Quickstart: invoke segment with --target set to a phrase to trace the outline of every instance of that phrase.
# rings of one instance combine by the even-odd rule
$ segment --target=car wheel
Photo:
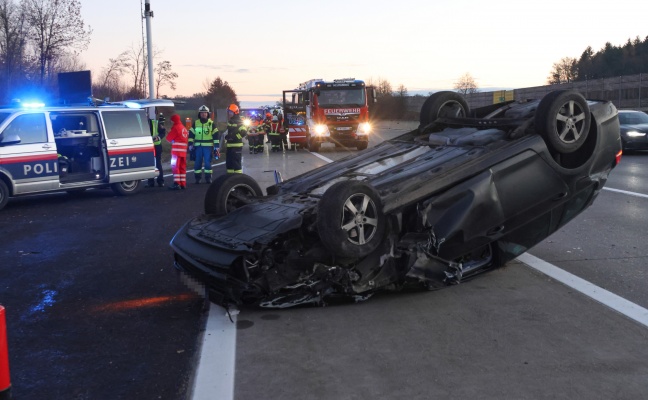
[[[356,148],[357,146],[357,150],[365,150],[368,146],[368,142],[366,141],[360,141],[362,142],[358,142]]]
[[[425,101],[421,109],[420,116],[420,126],[424,127],[439,118],[443,118],[447,117],[452,118],[463,118],[468,116],[469,112],[469,108],[467,102],[462,96],[455,92],[449,91],[442,91],[433,94]]]
[[[9,198],[9,190],[7,186],[4,182],[4,181],[0,180],[0,209],[4,208],[8,202]]]
[[[116,183],[111,184],[110,186],[114,193],[118,195],[125,196],[134,194],[138,192],[142,187],[142,181],[138,180],[132,181],[127,181]]]
[[[580,148],[587,138],[591,121],[591,114],[586,99],[579,92],[572,90],[559,90],[550,93],[543,97],[536,111],[534,124],[537,132],[547,141],[547,145],[559,153],[572,153]]]
[[[225,215],[245,205],[252,203],[254,199],[262,197],[263,193],[257,182],[251,177],[244,174],[224,174],[215,179],[211,184],[206,193],[204,204],[205,213],[220,216]]]
[[[378,193],[372,187],[365,183],[357,181],[343,181],[332,185],[323,195],[319,203],[317,223],[319,235],[323,244],[335,255],[346,257],[363,257],[375,250],[381,242],[384,235],[386,223]]]

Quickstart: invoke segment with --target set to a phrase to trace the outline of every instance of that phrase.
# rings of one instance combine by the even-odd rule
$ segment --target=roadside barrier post
[[[0,400],[11,400],[11,395],[10,391],[11,387],[10,381],[9,368],[8,352],[6,328],[5,308],[0,304]]]
[[[192,119],[188,117],[185,120],[185,127],[187,130],[191,129],[192,125]]]

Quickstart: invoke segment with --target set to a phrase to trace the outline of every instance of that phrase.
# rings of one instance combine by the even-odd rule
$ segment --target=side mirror
[[[21,141],[20,137],[17,135],[7,135],[9,136],[5,137],[2,135],[0,135],[0,146],[4,146],[16,144],[20,143]]]

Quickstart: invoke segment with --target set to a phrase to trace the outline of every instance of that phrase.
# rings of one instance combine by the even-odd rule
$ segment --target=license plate
[[[336,129],[339,131],[345,131],[350,130],[353,128],[349,127],[340,127]]]

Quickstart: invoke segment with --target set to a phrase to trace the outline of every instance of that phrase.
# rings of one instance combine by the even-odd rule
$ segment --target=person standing
[[[247,134],[247,130],[239,114],[240,112],[239,108],[236,104],[232,104],[227,108],[228,118],[228,126],[227,135],[225,136],[226,142],[226,167],[227,173],[242,173],[242,155],[243,139]]]
[[[218,154],[220,145],[218,128],[209,116],[209,108],[203,105],[198,109],[198,118],[194,121],[189,133],[189,137],[188,141],[189,147],[189,151],[195,153],[194,173],[195,177],[195,183],[200,184],[204,172],[206,183],[211,183],[212,171],[212,153]]]
[[[158,119],[149,121],[154,145],[156,167],[157,167],[159,173],[157,179],[153,178],[149,178],[146,187],[154,187],[156,179],[159,187],[164,187],[164,176],[162,164],[162,139],[166,136],[165,119],[164,114],[160,112]]]
[[[281,145],[280,136],[278,128],[279,126],[272,116],[268,113],[267,123],[268,127],[268,138],[271,144],[271,151],[276,152],[281,151]]]
[[[172,154],[171,163],[174,179],[174,185],[169,187],[170,190],[184,190],[186,186],[186,161],[188,142],[188,132],[182,123],[179,115],[175,114],[170,117],[173,125],[169,133],[165,139],[172,144],[171,153]]]

